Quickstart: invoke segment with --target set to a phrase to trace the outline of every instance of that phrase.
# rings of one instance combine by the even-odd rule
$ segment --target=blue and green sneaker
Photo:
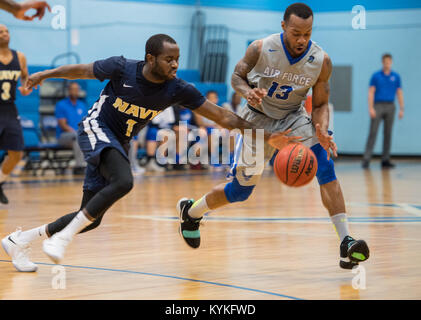
[[[367,243],[363,240],[356,240],[349,236],[346,236],[343,240],[340,246],[340,257],[342,258],[340,261],[340,267],[344,269],[351,269],[355,266],[358,266],[359,262],[363,262],[369,258],[369,249]]]
[[[186,243],[192,248],[198,248],[200,245],[200,233],[199,229],[201,218],[193,218],[188,215],[188,211],[194,203],[193,199],[182,198],[178,201],[177,206],[177,210],[179,214],[180,220],[180,226],[179,230],[180,234]]]

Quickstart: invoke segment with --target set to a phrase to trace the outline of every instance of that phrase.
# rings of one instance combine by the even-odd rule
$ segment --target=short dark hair
[[[151,36],[147,41],[145,46],[145,61],[146,59],[146,54],[150,54],[156,57],[157,56],[162,53],[163,45],[164,42],[173,43],[171,44],[176,44],[176,41],[171,37],[165,34],[158,34]]]
[[[217,95],[218,97],[218,92],[215,90],[210,90],[206,92],[206,96],[208,96],[209,94],[213,94],[212,93]]]
[[[70,81],[67,85],[67,86],[69,90],[71,86],[76,85],[79,87],[80,87],[79,83],[75,81]]]
[[[306,19],[313,16],[313,12],[311,8],[307,5],[303,3],[296,3],[292,4],[288,7],[287,8],[284,14],[284,21],[287,22],[292,14],[293,14],[301,18]]]
[[[383,53],[382,60],[382,61],[387,58],[388,58],[392,59],[392,55],[389,53],[385,53],[384,55]]]

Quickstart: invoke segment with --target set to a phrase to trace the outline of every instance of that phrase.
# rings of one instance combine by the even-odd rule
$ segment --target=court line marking
[[[234,217],[220,216],[222,217],[205,216],[204,222],[208,221],[219,222],[234,222],[257,223],[261,222],[266,223],[306,223],[330,224],[332,220],[328,217],[256,217]],[[421,223],[421,218],[410,216],[412,217],[348,217],[348,222],[351,224],[368,224],[372,223],[381,224],[394,224],[392,223],[406,224]],[[123,215],[124,218],[147,220],[164,221],[179,221],[179,217],[175,216],[163,216],[141,215]]]
[[[309,236],[319,236],[336,238],[335,233],[329,234],[325,233],[323,234],[319,233],[297,232],[275,231],[263,231],[253,229],[253,233],[282,234],[288,235]],[[177,217],[166,217],[148,216],[126,215],[123,217],[138,219],[148,220],[163,221],[167,221],[178,222],[179,218]],[[421,239],[411,238],[397,238],[389,237],[373,236],[369,236],[369,238],[374,239],[398,240],[405,241],[412,241],[421,242]],[[243,221],[233,220],[229,220],[217,221],[215,218],[217,217],[204,217],[204,227],[208,219],[214,222],[243,222]],[[378,218],[389,218],[390,222],[384,224],[389,225],[397,219],[403,218],[410,219],[414,219],[412,216],[410,217],[375,217]],[[310,221],[301,221],[297,223],[322,223],[329,224],[331,223],[330,218],[319,218],[322,219],[327,219],[328,221],[324,222],[316,221],[318,222]],[[229,229],[231,231],[250,233],[249,229],[245,230]],[[365,222],[348,222],[351,224],[368,224]],[[400,225],[412,224],[414,223],[400,222],[398,221]],[[295,221],[290,222],[288,221],[279,221],[279,223],[295,223]],[[370,217],[359,217],[362,219],[373,219]],[[421,219],[416,219],[416,222],[421,222]],[[244,221],[246,222],[259,222],[261,221]],[[269,222],[271,221],[263,220],[262,222]],[[381,221],[377,224],[382,224]]]
[[[70,182],[84,182],[84,177],[77,178],[79,177],[68,178],[64,176],[59,177],[61,178],[52,179],[48,178],[42,179],[33,179],[23,180],[25,179],[16,180],[20,177],[12,177],[17,179],[9,180],[4,184],[10,189],[14,189],[12,188],[18,186],[21,184],[26,184],[30,185],[35,184],[58,184]],[[145,179],[145,180],[157,178],[165,178],[182,177],[186,177],[186,175],[181,173],[174,174],[167,174],[163,175],[153,174],[148,174],[136,177],[134,177],[136,181]],[[189,176],[210,176],[206,173],[194,172],[196,173],[189,173],[188,177]],[[210,175],[212,179],[213,175]],[[223,177],[223,175],[220,176]]]
[[[396,204],[405,211],[416,216],[421,217],[421,210],[414,206],[406,203],[398,203],[400,204]]]
[[[181,280],[195,282],[231,288],[260,293],[281,297],[290,299],[295,300],[304,300],[304,299],[292,296],[290,296],[273,292],[234,285],[210,281],[194,279],[176,276],[154,273],[136,271],[120,269],[116,269],[97,267],[82,266],[68,265],[59,265],[61,266],[70,268],[81,269],[86,269],[93,270],[114,272],[134,274],[150,276],[167,278]],[[33,262],[38,265],[53,266],[57,266],[57,264]],[[12,262],[9,260],[0,260],[0,262]]]
[[[375,203],[353,202],[347,202],[346,205],[352,207],[386,207],[399,208],[408,213],[412,214],[416,216],[421,217],[421,205],[416,204],[400,203]],[[72,182],[83,182],[85,178],[66,178],[62,178],[54,179],[44,179],[20,180],[16,181],[12,180],[7,181],[6,185],[10,187],[7,189],[13,189],[21,184],[52,184]],[[174,173],[176,174],[163,175],[159,175],[153,174],[140,176],[139,178],[147,180],[149,179],[162,178],[185,177],[185,174]],[[214,177],[215,173],[210,174],[205,172],[197,172],[193,173],[189,173],[189,176],[209,176]]]
[[[353,207],[384,207],[399,208],[408,213],[416,216],[421,217],[421,206],[412,204],[404,203],[388,203],[390,204],[384,203],[374,203],[354,202],[350,202],[346,205]]]
[[[257,230],[253,229],[251,233],[274,234],[294,235],[301,236],[308,236],[313,237],[320,236],[325,237],[336,238],[337,240],[337,236],[333,233],[319,233],[299,232],[277,231],[271,231]],[[368,239],[382,239],[391,240],[412,241],[421,242],[421,239],[407,238],[396,238],[386,237],[372,236],[368,236]],[[251,230],[237,229],[226,229],[232,232],[245,233],[250,234]]]

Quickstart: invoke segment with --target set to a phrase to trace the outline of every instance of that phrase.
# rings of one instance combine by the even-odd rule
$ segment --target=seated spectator
[[[241,101],[242,97],[238,93],[234,91],[231,97],[231,101],[230,102],[226,102],[222,104],[222,107],[237,114],[240,110],[241,105]]]
[[[209,135],[211,130],[212,129],[216,127],[217,127],[216,123],[204,117],[197,114],[194,114],[195,120],[198,126],[201,127],[206,128],[206,129]],[[206,98],[211,102],[217,105],[219,100],[218,93],[215,91],[211,90],[206,93]]]
[[[242,98],[241,95],[234,91],[231,97],[231,101],[226,103],[222,104],[222,107],[237,114],[240,112],[242,105],[241,107],[241,102]],[[234,159],[235,140],[235,136],[231,136],[230,139],[230,165],[233,163]]]
[[[197,114],[194,115],[197,125],[201,128],[205,129],[208,136],[208,152],[215,157],[211,159],[211,165],[215,168],[219,168],[221,164],[219,160],[219,139],[211,139],[212,129],[223,129],[212,121],[208,119]],[[213,90],[209,90],[206,94],[207,101],[208,100],[218,106],[219,97],[217,92]]]
[[[169,129],[172,127],[175,122],[175,117],[173,107],[169,107],[162,112],[151,121],[148,125],[146,136],[146,151],[147,157],[146,170],[150,171],[161,172],[165,171],[165,167],[161,166],[156,159],[157,155],[156,154],[158,148],[160,144],[165,142],[158,138],[160,130]]]
[[[139,139],[140,131],[139,134],[133,137],[133,138],[130,142],[129,156],[130,166],[131,164],[132,174],[135,176],[142,175],[146,172],[145,168],[141,167],[139,164],[137,156],[138,155],[139,145]],[[141,129],[144,130],[145,128]]]
[[[195,114],[189,109],[184,108],[180,106],[176,106],[174,109],[175,119],[175,123],[172,128],[176,135],[176,146],[177,150],[176,159],[176,164],[172,167],[176,170],[180,170],[187,169],[187,160],[186,158],[190,148],[192,148],[192,152],[198,157],[200,156],[200,150],[204,150],[208,147],[201,145],[198,141],[204,141],[207,136],[206,129],[198,127],[196,120]],[[186,147],[186,150],[184,150],[182,155],[179,154],[180,150],[180,137],[187,137],[190,142]],[[196,164],[190,164],[190,168],[196,170],[200,170],[208,168],[204,164],[200,162]],[[183,122],[187,125],[183,126],[180,126],[180,122]],[[192,130],[196,129],[196,132],[192,131]],[[196,137],[192,136],[196,133]]]
[[[78,99],[80,89],[78,83],[74,82],[71,82],[68,87],[68,97],[58,102],[56,106],[55,113],[58,123],[56,130],[56,135],[59,145],[72,148],[73,150],[76,163],[73,169],[73,174],[84,174],[86,163],[77,141],[77,131],[79,123],[87,113],[87,109],[85,104],[82,100]]]

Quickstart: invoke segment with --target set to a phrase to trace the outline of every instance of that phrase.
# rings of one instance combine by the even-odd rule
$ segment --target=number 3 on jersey
[[[287,100],[290,93],[291,91],[292,93],[293,87],[284,85],[279,87],[280,95],[279,93],[275,94],[276,99]],[[277,82],[273,82],[271,87],[268,92],[268,96],[271,97],[272,97],[275,92],[278,88],[279,84]]]
[[[1,89],[1,99],[5,101],[10,99],[11,95],[10,96],[11,84],[10,82],[3,82]]]

